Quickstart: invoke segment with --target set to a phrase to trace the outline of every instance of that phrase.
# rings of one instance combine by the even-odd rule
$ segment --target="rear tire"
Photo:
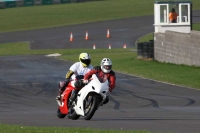
[[[66,116],[66,114],[62,114],[60,111],[59,106],[57,112],[57,117],[60,118],[65,118]]]
[[[98,108],[99,100],[97,97],[98,96],[93,95],[95,96],[88,96],[86,100],[87,103],[87,100],[91,97],[90,103],[89,104],[87,108],[86,106],[86,102],[85,104],[85,108],[84,106],[85,110],[85,114],[84,119],[86,120],[90,120],[93,116],[95,112]]]

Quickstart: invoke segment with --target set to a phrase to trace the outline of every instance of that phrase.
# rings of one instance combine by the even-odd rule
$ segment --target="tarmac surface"
[[[116,72],[117,80],[116,87],[111,96],[109,103],[99,108],[93,117],[90,121],[86,121],[82,118],[74,121],[66,118],[62,119],[57,118],[56,114],[57,108],[57,104],[55,98],[58,92],[58,82],[64,79],[66,72],[73,63],[52,57],[48,57],[44,55],[28,55],[24,56],[0,56],[0,123],[15,124],[26,126],[51,126],[74,127],[78,127],[104,129],[131,130],[144,130],[164,132],[196,133],[200,132],[200,91],[190,88],[182,87],[141,78]],[[141,36],[154,31],[153,22],[153,16],[147,16],[145,17],[138,17],[126,19],[115,20],[78,25],[60,27],[28,31],[24,31],[8,33],[0,33],[0,43],[8,42],[31,41],[30,49],[76,48],[92,48],[93,43],[96,43],[97,47],[106,48],[109,42],[113,48],[121,48],[125,42],[128,47],[135,47],[134,42]],[[193,19],[193,22],[200,22],[200,11],[195,11]],[[72,30],[74,34],[74,42],[69,42],[69,34]],[[106,31],[110,27],[111,38],[106,40]],[[89,31],[90,40],[86,41],[84,39],[86,30]]]

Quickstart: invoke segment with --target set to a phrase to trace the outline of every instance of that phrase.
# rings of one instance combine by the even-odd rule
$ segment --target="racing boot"
[[[56,100],[61,100],[61,96],[59,94],[56,98]]]
[[[103,104],[107,104],[109,102],[109,98],[110,97],[106,96],[106,99]]]
[[[70,96],[69,100],[71,104],[76,98],[78,93],[78,90],[74,89],[73,91],[72,89],[71,98]]]

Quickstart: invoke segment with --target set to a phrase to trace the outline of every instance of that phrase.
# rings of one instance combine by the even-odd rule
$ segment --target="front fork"
[[[102,99],[100,103],[99,102],[99,106],[102,106],[105,100],[106,100],[106,96],[108,95],[102,94],[101,95]]]

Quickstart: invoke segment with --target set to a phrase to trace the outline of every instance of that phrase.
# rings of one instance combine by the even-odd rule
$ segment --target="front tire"
[[[66,114],[62,114],[60,111],[59,106],[57,112],[57,117],[60,118],[65,118],[66,116]]]
[[[90,120],[93,116],[95,112],[98,108],[99,100],[97,97],[98,96],[93,95],[95,96],[89,96],[86,98],[85,107],[84,105],[85,110],[85,114],[84,119],[86,120]],[[88,102],[90,103],[87,103]]]
[[[74,107],[69,107],[70,112],[69,110],[68,114],[68,118],[73,120],[77,120],[80,116],[81,115],[77,115],[74,109],[72,108]]]

